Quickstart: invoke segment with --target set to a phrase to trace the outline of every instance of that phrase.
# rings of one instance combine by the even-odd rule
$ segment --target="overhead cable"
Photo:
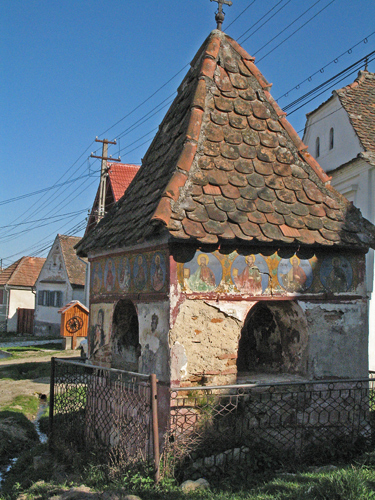
[[[277,38],[290,27],[294,24],[300,19],[316,5],[322,0],[317,0],[314,4],[307,9],[301,14],[296,18],[287,26],[259,49],[255,52],[253,53],[254,57],[257,54]]]
[[[328,8],[331,4],[335,2],[335,0],[331,0],[327,5],[315,14],[308,20],[286,38],[282,41],[275,47],[272,49],[256,62],[259,64],[259,62],[263,60],[269,55],[277,49],[304,27],[311,21],[314,19],[321,13]]]
[[[239,42],[242,37],[246,34],[253,28],[278,6],[284,0],[280,0],[275,6],[270,9],[257,21],[241,35],[237,38],[237,42]],[[289,1],[285,4],[268,19],[259,27],[245,39],[240,42],[242,43],[247,40],[252,36],[262,27],[267,23],[291,1],[292,0],[287,0]]]
[[[374,30],[370,35],[368,35],[357,43],[348,49],[325,65],[305,79],[290,89],[282,95],[275,100],[278,101],[283,98],[288,96],[290,92],[294,90],[298,90],[302,84],[306,83],[307,81],[311,82],[313,77],[320,73],[324,73],[325,69],[332,64],[337,64],[338,60],[343,56],[347,54],[351,54],[352,50],[362,43],[367,43],[369,38],[375,34]]]

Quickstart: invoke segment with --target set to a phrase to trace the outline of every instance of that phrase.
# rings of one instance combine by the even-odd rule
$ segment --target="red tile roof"
[[[108,168],[108,182],[106,183],[105,206],[105,212],[107,213],[112,207],[123,195],[141,166],[131,164],[113,163],[110,162],[107,164]],[[99,202],[99,186],[98,188],[86,228],[85,235],[91,232],[95,228]]]
[[[34,286],[41,270],[46,259],[37,257],[23,257],[7,268],[0,272],[0,285],[8,285],[30,287]]]
[[[115,203],[121,198],[132,181],[141,166],[129,164],[115,163],[108,163],[108,170],[110,185],[112,189]]]
[[[375,121],[375,74],[367,71],[360,71],[356,80],[351,84],[341,89],[332,92],[337,95],[342,105],[347,112],[351,123],[354,129],[357,134],[362,145],[365,150],[375,152],[375,129],[374,125]]]
[[[329,178],[313,158],[269,92],[271,86],[253,63],[254,59],[224,33],[214,30],[198,52],[144,159],[140,170],[123,197],[91,233],[83,238],[77,248],[83,256],[92,250],[125,247],[140,242],[164,229],[176,240],[216,244],[221,241],[249,242],[253,245],[267,243],[309,245],[324,247],[335,245],[341,247],[366,249],[370,246],[375,247],[375,227],[363,218],[358,210],[329,185]]]

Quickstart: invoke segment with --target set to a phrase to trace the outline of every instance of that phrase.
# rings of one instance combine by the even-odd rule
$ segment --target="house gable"
[[[345,163],[356,157],[363,149],[357,135],[354,130],[347,113],[336,94],[311,113],[307,114],[307,118],[303,140],[307,145],[310,152],[326,172],[330,172]],[[317,140],[319,140],[320,151],[317,157]],[[331,144],[330,139],[331,130],[333,130],[333,144]]]
[[[83,293],[85,282],[86,265],[77,257],[73,246],[79,242],[79,237],[66,236],[58,234],[55,239],[38,279],[36,286],[36,291],[37,297],[36,301],[35,324],[34,331],[38,334],[58,334],[60,330],[60,317],[57,310],[64,304],[74,299],[83,299]]]

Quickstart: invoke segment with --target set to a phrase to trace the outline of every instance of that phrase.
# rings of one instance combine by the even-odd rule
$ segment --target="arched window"
[[[316,146],[315,155],[317,159],[320,155],[320,139],[318,136],[316,139]]]
[[[255,304],[246,317],[239,341],[237,363],[238,374],[241,378],[247,373],[278,373],[307,374],[307,325],[302,308],[292,301],[274,301],[272,302],[259,302]]]
[[[329,148],[330,150],[333,149],[334,145],[334,129],[332,128],[330,129],[329,142]]]
[[[130,300],[122,299],[116,305],[113,316],[111,345],[112,355],[112,367],[133,371],[138,371],[138,358],[140,357],[139,330],[138,317],[136,309],[134,305]]]

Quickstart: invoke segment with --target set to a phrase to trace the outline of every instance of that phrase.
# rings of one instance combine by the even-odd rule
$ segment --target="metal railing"
[[[60,443],[72,447],[78,451],[89,450],[114,453],[116,449],[124,456],[146,461],[154,460],[155,466],[155,478],[158,479],[159,451],[158,433],[154,430],[158,428],[156,400],[156,375],[145,375],[114,369],[110,369],[58,358],[51,358],[51,380],[49,426],[50,430],[49,445],[53,447]]]
[[[169,427],[164,433],[163,456],[164,474],[175,473],[182,478],[222,473],[233,466],[247,464],[250,475],[256,456],[279,457],[282,462],[307,462],[326,453],[333,457],[334,452],[364,450],[375,443],[375,378],[361,379],[273,383],[203,387],[188,387],[171,389],[169,397],[167,391],[159,409],[161,415],[168,419]],[[120,450],[123,455],[154,463],[156,482],[159,478],[159,435],[158,408],[156,377],[94,366],[74,361],[52,358],[50,402],[50,445],[55,446],[61,442],[79,451],[94,450],[109,452]]]
[[[370,379],[317,381],[301,383],[285,383],[200,387],[176,388],[171,391],[171,407],[170,428],[166,454],[173,463],[173,468],[184,472],[184,477],[194,477],[194,473],[201,475],[221,472],[228,467],[240,463],[252,462],[254,454],[260,453],[282,457],[284,461],[299,462],[328,451],[332,457],[332,450],[363,449],[373,444],[375,405],[373,394],[374,382]]]

